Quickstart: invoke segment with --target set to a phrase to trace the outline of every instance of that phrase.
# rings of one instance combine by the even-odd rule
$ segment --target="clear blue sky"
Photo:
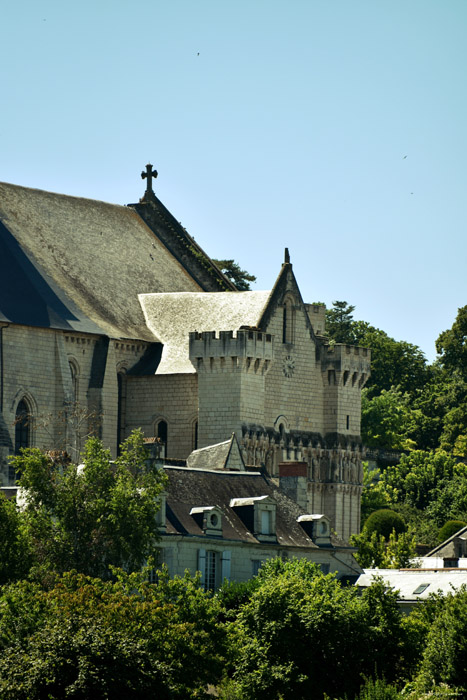
[[[368,321],[396,338],[419,345],[431,361],[435,356],[434,339],[453,324],[458,308],[466,304],[467,79],[467,0],[80,0],[16,0],[2,6],[0,148],[0,181],[124,204],[139,200],[145,188],[139,174],[148,161],[160,171],[155,193],[213,258],[233,258],[259,278],[255,289],[269,289],[278,274],[286,245],[305,301],[346,300],[357,307],[353,317]]]

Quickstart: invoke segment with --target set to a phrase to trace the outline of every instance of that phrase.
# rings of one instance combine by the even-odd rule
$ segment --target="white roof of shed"
[[[378,577],[383,578],[384,584],[399,592],[400,600],[422,600],[427,598],[433,593],[439,592],[443,594],[447,594],[463,585],[467,585],[467,569],[452,569],[438,569],[434,570],[420,569],[365,569],[354,585],[361,587],[368,587]]]

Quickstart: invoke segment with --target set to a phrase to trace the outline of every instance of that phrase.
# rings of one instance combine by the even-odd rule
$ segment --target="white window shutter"
[[[206,550],[204,549],[199,549],[198,552],[198,569],[201,573],[201,577],[200,582],[203,588],[205,585],[206,561]]]
[[[221,561],[221,579],[223,583],[224,579],[230,580],[231,572],[231,551],[223,551]]]

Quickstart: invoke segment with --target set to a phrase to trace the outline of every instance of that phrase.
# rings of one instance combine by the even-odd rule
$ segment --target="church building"
[[[245,469],[260,470],[287,489],[287,474],[292,485],[289,493],[306,513],[324,515],[343,542],[359,529],[362,478],[360,424],[361,391],[370,373],[370,354],[368,349],[330,343],[325,334],[325,306],[303,302],[287,249],[272,290],[239,292],[155,195],[151,181],[157,174],[149,164],[143,174],[147,188],[139,203],[122,206],[0,183],[0,486],[13,485],[15,477],[7,457],[27,446],[67,450],[75,461],[88,434],[97,434],[116,455],[119,443],[137,427],[163,447],[165,461],[187,460],[194,451],[228,441],[235,432]]]

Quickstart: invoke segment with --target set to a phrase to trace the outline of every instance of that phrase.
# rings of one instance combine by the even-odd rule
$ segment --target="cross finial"
[[[146,171],[143,171],[141,174],[142,179],[147,179],[146,191],[145,195],[153,195],[152,182],[152,178],[157,178],[158,174],[157,170],[152,170],[153,166],[150,163],[146,165]]]

